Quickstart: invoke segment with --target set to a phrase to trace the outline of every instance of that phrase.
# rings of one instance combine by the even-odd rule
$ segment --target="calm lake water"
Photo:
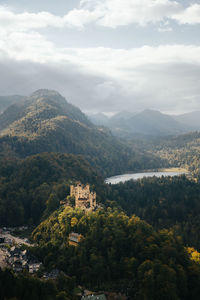
[[[122,182],[122,183],[129,180],[133,179],[134,180],[140,179],[144,177],[150,177],[157,176],[155,177],[168,176],[177,176],[182,174],[186,174],[183,172],[170,172],[164,171],[166,172],[147,172],[139,173],[125,174],[114,176],[107,178],[106,177],[105,183],[116,184]]]

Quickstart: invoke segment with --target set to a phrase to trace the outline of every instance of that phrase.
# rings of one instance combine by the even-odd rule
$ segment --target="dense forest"
[[[62,271],[55,280],[42,280],[39,278],[31,276],[27,271],[22,274],[18,274],[18,276],[8,269],[2,270],[0,268],[0,300],[9,299],[18,300],[16,299],[25,300],[38,300],[36,299],[45,300],[75,300],[79,298],[75,295],[75,282],[74,278],[67,277]]]
[[[195,251],[184,247],[180,236],[174,235],[172,231],[162,230],[156,231],[147,223],[134,215],[129,217],[121,211],[109,208],[106,210],[101,209],[95,212],[86,214],[81,210],[68,207],[61,208],[46,220],[39,225],[33,233],[33,239],[40,245],[33,250],[43,261],[45,266],[51,268],[59,268],[71,276],[75,276],[77,283],[81,284],[93,289],[102,290],[113,290],[122,292],[128,295],[132,299],[146,299],[150,300],[161,299],[181,300],[186,299],[199,299],[199,292],[200,266],[198,261],[193,254]],[[81,233],[83,237],[78,247],[68,246],[68,236],[71,231],[75,231]]]
[[[61,200],[64,200],[69,193],[69,187],[70,183],[78,181],[85,183],[95,184],[100,186],[103,181],[102,177],[91,167],[89,163],[80,156],[76,156],[68,154],[44,153],[29,157],[23,160],[15,159],[1,159],[0,170],[0,226],[16,226],[26,224],[32,225],[36,224],[44,217],[59,207]]]
[[[184,176],[177,176],[179,177],[146,178],[135,181],[130,181],[107,187],[103,196],[102,194],[102,199],[107,199],[109,206],[114,200],[113,206],[117,205],[130,215],[133,213],[150,223],[156,229],[171,228],[180,235],[182,236],[183,240],[186,245],[194,246],[200,250],[200,183],[188,179]]]
[[[130,147],[134,148],[138,151],[144,151],[155,156],[163,161],[167,162],[168,166],[177,167],[184,167],[191,171],[197,178],[200,173],[200,157],[199,153],[200,145],[200,133],[196,131],[197,132],[193,132],[177,136],[157,137],[146,137],[138,136],[131,140],[127,141]]]
[[[167,141],[165,141],[160,142],[155,148],[155,152],[154,150],[155,155],[159,156],[160,158],[167,159],[171,165],[184,166],[188,168],[196,177],[198,177],[200,173],[200,157],[199,153],[200,145],[200,133],[198,132],[193,132],[188,134],[187,134],[176,137],[172,137],[165,140]]]

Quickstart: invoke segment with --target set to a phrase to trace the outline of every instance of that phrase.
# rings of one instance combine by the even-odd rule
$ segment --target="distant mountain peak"
[[[39,89],[37,90],[31,94],[31,97],[43,97],[58,96],[63,98],[58,92],[54,90],[44,89]]]
[[[37,90],[31,94],[30,99],[31,100],[36,100],[53,101],[55,103],[59,105],[66,105],[67,101],[60,93],[54,90],[46,89],[39,89]]]
[[[160,115],[164,115],[164,114],[157,110],[153,109],[146,109],[141,112],[139,113],[141,114],[145,113],[146,114],[153,114]]]

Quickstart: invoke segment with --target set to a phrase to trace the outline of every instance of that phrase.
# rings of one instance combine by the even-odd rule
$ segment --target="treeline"
[[[152,224],[155,229],[169,228],[173,228],[176,232],[182,236],[183,240],[186,245],[194,246],[200,250],[200,183],[188,179],[184,176],[177,176],[179,177],[145,178],[140,180],[127,182],[115,185],[109,185],[102,195],[102,199],[107,199],[110,206],[113,200],[113,205],[117,205],[130,215],[134,213],[151,224]]]
[[[77,300],[78,298],[75,294],[75,282],[74,278],[67,277],[62,271],[55,280],[48,279],[50,280],[39,279],[38,277],[29,275],[28,272],[25,272],[17,275],[13,273],[10,269],[0,270],[0,300],[10,299],[15,300]]]
[[[188,168],[198,179],[200,176],[200,158],[199,154],[200,150],[200,132],[193,132],[186,134],[177,136],[159,137],[144,138],[140,137],[136,138],[131,141],[130,140],[128,144],[139,151],[144,150],[159,158],[163,161],[168,162],[168,166],[177,167],[181,166]]]
[[[59,207],[61,200],[64,200],[69,193],[69,185],[75,181],[80,181],[83,183],[88,183],[101,186],[103,180],[99,174],[91,167],[89,163],[80,156],[69,155],[65,154],[48,153],[44,153],[29,157],[23,160],[15,159],[8,159],[2,158],[0,165],[0,226],[16,226],[24,224],[34,225],[40,222],[41,218],[47,216],[53,211]]]
[[[54,120],[55,124],[46,124],[39,134],[33,135],[29,138],[26,136],[7,135],[0,137],[0,152],[2,157],[14,157],[23,158],[37,154],[46,152],[67,153],[78,155],[82,155],[91,165],[93,167],[105,177],[122,173],[126,171],[137,171],[143,169],[150,169],[168,166],[168,162],[155,156],[144,151],[139,151],[129,148],[126,143],[120,142],[108,132],[103,132],[96,130],[87,130],[82,126],[65,118],[64,120]]]
[[[128,216],[121,211],[109,208],[106,210],[101,209],[95,212],[85,214],[80,210],[67,207],[59,210],[38,226],[33,233],[33,239],[40,245],[32,251],[41,259],[47,268],[59,268],[65,272],[70,276],[75,276],[77,283],[85,286],[93,290],[112,290],[125,293],[130,299],[137,300],[154,300],[163,299],[170,300],[199,299],[200,287],[200,267],[195,250],[188,250],[182,245],[181,237],[174,235],[172,231],[162,230],[157,232],[149,225],[135,216]],[[68,245],[68,234],[73,231],[82,234],[83,238],[77,247]]]

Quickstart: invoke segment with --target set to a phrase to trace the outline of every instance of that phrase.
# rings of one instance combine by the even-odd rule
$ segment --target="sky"
[[[41,0],[0,0],[0,95],[28,95],[40,88],[45,88],[57,90],[71,103],[77,106],[87,113],[103,112],[108,114],[120,111],[141,111],[145,109],[153,109],[168,113],[175,114],[200,110],[200,0],[176,0]]]

